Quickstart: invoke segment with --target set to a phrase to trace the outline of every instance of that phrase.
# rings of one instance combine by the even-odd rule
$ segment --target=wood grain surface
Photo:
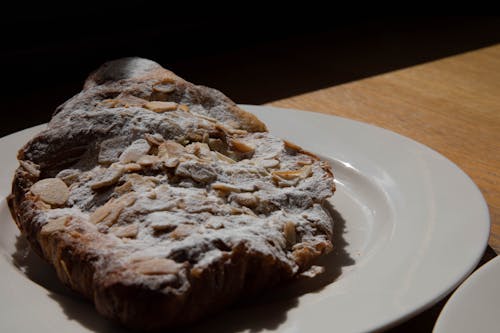
[[[488,204],[492,223],[489,243],[496,253],[500,254],[500,44],[490,47],[357,81],[311,92],[272,102],[268,105],[318,112],[340,116],[376,125],[393,131],[425,144],[450,159],[469,175],[481,190]]]

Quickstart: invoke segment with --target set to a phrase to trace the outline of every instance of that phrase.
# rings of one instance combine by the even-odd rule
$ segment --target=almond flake
[[[98,208],[94,212],[90,217],[90,222],[95,223],[102,223],[108,226],[110,226],[117,222],[120,215],[125,207],[130,206],[136,201],[136,195],[132,192],[124,195],[115,200],[113,198],[104,205]]]
[[[102,206],[97,208],[90,216],[90,222],[94,224],[96,224],[102,221],[110,214],[113,207],[112,206],[113,199],[109,200],[106,204]]]
[[[285,147],[288,148],[292,149],[293,150],[299,151],[303,151],[302,147],[299,146],[293,143],[286,140],[283,140],[284,142]]]
[[[263,159],[258,162],[258,165],[262,167],[267,169],[268,168],[272,168],[277,167],[280,163],[281,162],[276,159]]]
[[[113,185],[118,182],[119,178],[120,179],[124,172],[124,168],[121,166],[117,164],[113,164],[104,172],[105,173],[90,185],[91,189],[95,190]]]
[[[239,140],[234,140],[234,138],[231,142],[232,147],[238,151],[244,153],[252,153],[255,151],[255,147],[244,142]]]
[[[181,265],[177,263],[173,260],[164,258],[152,258],[149,259],[138,261],[132,264],[134,270],[141,274],[148,275],[155,275],[174,274],[179,272]]]
[[[158,146],[163,142],[165,141],[161,135],[157,133],[153,134],[151,134],[147,133],[146,135],[145,133],[145,138],[151,145],[155,145]]]
[[[164,94],[168,94],[174,92],[176,89],[174,82],[174,80],[170,79],[164,79],[163,81],[154,85],[153,86],[153,91]]]
[[[218,182],[211,184],[212,189],[225,192],[234,192],[238,193],[241,192],[240,188],[234,185],[226,183]]]
[[[132,191],[133,190],[133,186],[131,182],[130,181],[126,181],[126,182],[119,186],[115,187],[114,192],[120,195],[122,195]]]
[[[230,164],[235,164],[236,162],[236,161],[227,156],[222,154],[217,151],[214,151],[215,154],[218,159],[222,161],[226,162]]]
[[[177,240],[185,238],[191,235],[196,231],[197,227],[192,225],[183,224],[176,226],[175,230],[170,233],[169,236]]]
[[[37,182],[31,186],[31,192],[38,197],[44,202],[51,205],[63,205],[67,200],[69,196],[69,191],[68,187],[61,179],[57,178],[47,178]]]
[[[159,158],[157,156],[149,155],[145,155],[138,159],[137,163],[142,166],[150,166],[159,162]]]
[[[50,220],[41,228],[40,233],[41,236],[45,236],[51,234],[55,232],[64,230],[66,227],[68,221],[69,223],[70,217],[68,216],[64,216]]]
[[[251,193],[241,193],[233,196],[233,200],[235,201],[242,206],[253,208],[257,206],[258,202],[258,200],[256,196]]]
[[[138,226],[134,224],[130,224],[130,225],[115,227],[109,230],[111,232],[118,237],[123,238],[134,238],[137,236],[138,232]]]
[[[123,168],[124,172],[136,172],[142,170],[142,166],[140,164],[136,163],[128,163],[124,165],[123,164]]]
[[[293,180],[298,178],[303,179],[308,177],[312,175],[312,170],[311,166],[307,165],[297,170],[284,170],[274,171],[272,172],[272,176],[279,179],[288,180]]]
[[[120,162],[125,164],[126,163],[135,162],[144,155],[148,153],[151,148],[151,147],[148,142],[144,139],[139,139],[135,141],[132,144],[124,150],[120,156],[119,159]]]
[[[169,157],[179,157],[185,153],[186,152],[185,147],[175,141],[169,140],[159,145],[158,150],[158,155],[160,158]]]
[[[158,113],[161,113],[169,111],[177,110],[178,106],[178,104],[174,102],[154,101],[153,101],[146,103],[144,106],[145,108]]]
[[[220,123],[216,123],[216,128],[222,131],[227,134],[245,135],[249,133],[245,130],[237,129],[233,127],[229,126],[226,126]]]
[[[293,246],[296,242],[296,230],[295,225],[293,222],[289,221],[284,224],[284,230],[283,228],[284,235],[288,245],[291,246]]]
[[[39,165],[36,164],[28,160],[24,161],[25,160],[19,160],[21,166],[30,174],[35,177],[39,177],[40,175]]]

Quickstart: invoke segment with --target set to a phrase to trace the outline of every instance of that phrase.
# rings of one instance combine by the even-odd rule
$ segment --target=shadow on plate
[[[299,297],[307,293],[317,293],[337,279],[341,275],[343,267],[353,265],[355,262],[345,250],[347,243],[343,236],[345,229],[345,220],[333,207],[330,212],[334,220],[334,236],[333,243],[336,250],[314,263],[325,267],[325,272],[313,278],[302,277],[272,291],[240,302],[226,310],[207,319],[192,327],[189,333],[213,331],[223,333],[244,331],[255,332],[277,329],[286,320],[288,311],[298,306],[300,301]],[[116,333],[129,331],[97,315],[91,303],[61,284],[51,266],[41,259],[31,250],[27,241],[24,237],[18,236],[16,244],[16,252],[12,254],[12,262],[31,280],[49,291],[49,296],[59,304],[69,320],[77,321],[86,328],[96,332]]]

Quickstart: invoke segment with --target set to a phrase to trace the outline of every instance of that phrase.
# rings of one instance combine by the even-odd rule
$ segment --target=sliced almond
[[[238,193],[241,192],[240,188],[234,185],[226,183],[218,182],[211,184],[212,189],[225,192],[234,192]]]
[[[153,91],[163,94],[168,94],[174,92],[176,89],[173,79],[164,79],[163,81],[153,85]]]
[[[90,185],[91,189],[95,190],[99,189],[113,185],[118,182],[118,181],[124,173],[124,168],[121,166],[117,164],[113,164],[104,172],[105,173]]]
[[[154,188],[156,185],[158,181],[155,177],[139,175],[140,174],[129,174],[126,176],[127,182],[131,183],[133,190],[139,192],[148,191]]]
[[[242,210],[242,214],[250,215],[256,217],[258,216],[249,208],[245,206],[242,206],[240,209]]]
[[[236,150],[243,153],[252,153],[255,151],[255,147],[254,147],[251,145],[240,140],[233,139],[231,142],[232,147]]]
[[[213,123],[217,122],[217,119],[201,114],[197,114],[199,113],[195,114],[197,117],[208,121],[211,122],[215,122]]]
[[[63,205],[67,200],[69,196],[69,191],[68,187],[61,179],[57,178],[46,178],[35,183],[30,189],[32,193],[40,198],[44,202],[51,205]]]
[[[258,200],[256,196],[251,193],[241,193],[233,196],[233,200],[242,206],[248,207],[251,208],[255,208],[258,204]]]
[[[236,162],[236,161],[229,157],[218,152],[219,151],[214,151],[215,154],[218,159],[222,161],[226,162],[230,164],[235,164]]]
[[[230,126],[226,126],[221,123],[218,123],[214,126],[216,126],[216,128],[222,131],[227,134],[231,134],[242,135],[248,134],[248,132],[244,130],[238,129]]]
[[[313,163],[312,159],[308,158],[304,159],[301,159],[297,161],[297,164],[300,165],[311,165]]]
[[[279,166],[280,162],[279,160],[275,159],[263,159],[258,162],[258,165],[262,167],[267,169],[268,168],[273,168]]]
[[[137,162],[137,160],[148,153],[151,148],[150,144],[144,139],[139,139],[135,141],[128,147],[123,151],[119,158],[120,163],[126,163]]]
[[[169,157],[178,157],[182,155],[186,152],[185,147],[175,141],[169,140],[159,145],[158,150],[158,155],[160,158]]]
[[[197,162],[199,161],[187,160],[189,161],[182,162],[178,165],[174,175],[182,177],[187,177],[191,178],[197,182],[204,183],[210,183],[217,179],[217,175],[213,167],[208,164]]]
[[[96,224],[104,220],[111,212],[113,208],[112,204],[114,200],[112,199],[109,201],[104,205],[100,207],[99,207],[91,214],[89,219],[91,223]]]
[[[180,104],[179,107],[179,109],[185,112],[189,112],[189,106],[188,106],[184,104]]]
[[[135,202],[136,198],[132,193],[130,193],[123,196],[117,200],[115,202],[110,208],[110,213],[100,222],[108,226],[111,226],[117,222],[124,208],[131,205]]]
[[[40,200],[37,200],[35,203],[36,208],[39,210],[48,210],[52,208],[50,205]]]
[[[301,172],[300,170],[281,170],[279,171],[274,171],[272,172],[272,176],[275,178],[287,180],[292,180],[297,178],[300,176]]]
[[[71,218],[68,216],[64,216],[50,220],[41,228],[40,233],[41,236],[45,236],[51,234],[55,232],[64,230],[66,228],[67,224]]]
[[[110,108],[125,107],[125,108],[137,106],[140,107],[147,101],[145,100],[132,95],[121,95],[117,98],[113,99],[106,99],[100,102],[100,105]]]
[[[111,226],[117,222],[124,208],[124,206],[120,205],[114,205],[110,207],[110,209],[109,214],[100,222],[104,224],[104,225]]]
[[[137,199],[134,193],[129,193],[120,197],[116,200],[116,203],[123,206],[123,207],[127,207],[133,205]]]
[[[132,192],[126,194],[115,200],[111,200],[107,202],[104,206],[99,207],[90,217],[90,222],[95,223],[102,223],[108,226],[110,226],[117,222],[118,219],[124,208],[132,205],[136,200],[136,195]]]
[[[120,100],[116,99],[105,99],[99,102],[100,105],[105,107],[112,108],[119,106]]]
[[[304,179],[310,177],[312,174],[312,167],[309,165],[305,165],[305,166],[301,168],[301,173],[299,177],[302,179]]]
[[[147,100],[128,94],[121,94],[119,97],[120,102],[121,102],[119,106],[122,106],[126,108],[131,107],[142,107],[147,101]]]
[[[211,216],[207,221],[205,225],[206,228],[213,229],[220,229],[224,228],[224,224],[222,223],[225,221],[224,218],[223,218],[216,216]]]
[[[176,227],[176,226],[170,223],[153,223],[155,224],[151,224],[152,229],[158,232],[169,232],[175,229]]]
[[[142,166],[140,164],[136,163],[128,163],[124,165],[123,166],[123,171],[126,172],[136,172],[142,170]]]
[[[175,274],[179,272],[181,265],[177,263],[173,260],[164,258],[152,258],[150,259],[142,260],[134,263],[132,266],[134,270],[141,274],[148,275],[154,275]]]
[[[127,181],[121,185],[116,187],[114,190],[117,194],[122,195],[130,192],[133,190],[133,186],[131,182],[129,181]]]
[[[180,160],[178,158],[174,157],[172,158],[168,158],[163,160],[164,165],[169,168],[174,168],[178,166],[180,162]]]
[[[145,134],[145,138],[151,145],[155,145],[158,146],[163,142],[165,141],[161,135],[159,133],[151,134],[147,133],[149,134]]]
[[[186,151],[193,154],[199,158],[209,160],[211,160],[211,152],[210,148],[206,143],[200,142],[194,142],[186,147]]]
[[[174,102],[154,101],[153,101],[146,103],[144,106],[145,108],[158,113],[161,113],[169,111],[177,110],[178,106],[178,104]]]
[[[294,223],[290,221],[289,221],[284,224],[284,230],[283,228],[284,235],[288,245],[291,246],[293,246],[296,242],[297,241],[296,228]]]
[[[302,147],[299,146],[289,141],[285,140],[283,140],[284,142],[285,147],[288,148],[293,149],[291,150],[301,151],[303,150]]]
[[[187,237],[195,232],[197,228],[196,226],[184,224],[181,224],[175,228],[175,230],[170,233],[169,236],[170,237],[177,240],[183,239]]]
[[[115,227],[109,230],[111,232],[118,237],[123,238],[134,238],[137,236],[138,232],[138,226],[134,224],[130,224],[130,225]]]
[[[158,157],[157,156],[149,155],[143,155],[136,163],[142,166],[150,166],[155,164],[159,162],[160,161]]]
[[[273,171],[272,174],[273,177],[280,178],[286,180],[291,180],[299,178],[303,179],[308,177],[312,175],[312,170],[311,166],[307,165],[297,170],[285,170]]]
[[[60,179],[68,186],[78,181],[81,172],[79,170],[73,169],[64,169],[57,174],[56,177]]]
[[[40,175],[39,165],[36,164],[28,160],[19,160],[20,165],[31,175],[35,177],[39,177]]]

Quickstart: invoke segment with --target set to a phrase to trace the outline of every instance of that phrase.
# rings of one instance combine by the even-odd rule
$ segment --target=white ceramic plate
[[[499,255],[485,264],[475,272],[456,290],[443,309],[437,321],[433,333],[451,333],[488,332],[494,333],[499,331],[500,325],[500,257]]]
[[[241,331],[304,332],[365,332],[389,327],[429,307],[455,288],[476,266],[487,243],[489,228],[488,210],[481,193],[470,179],[450,161],[427,147],[391,132],[365,124],[332,116],[266,107],[244,106],[263,120],[274,134],[288,139],[331,160],[336,177],[337,191],[333,199],[335,222],[335,252],[325,258],[326,273],[316,280],[297,282],[240,306],[236,306],[195,327],[192,331],[237,332]],[[91,305],[73,297],[55,281],[53,272],[35,256],[25,250],[25,245],[11,219],[4,199],[0,208],[0,331],[75,332],[101,331],[112,332],[121,330],[95,314]],[[8,195],[13,170],[16,166],[15,151],[42,127],[36,127],[0,139],[0,153],[3,161],[0,173],[0,195]]]

